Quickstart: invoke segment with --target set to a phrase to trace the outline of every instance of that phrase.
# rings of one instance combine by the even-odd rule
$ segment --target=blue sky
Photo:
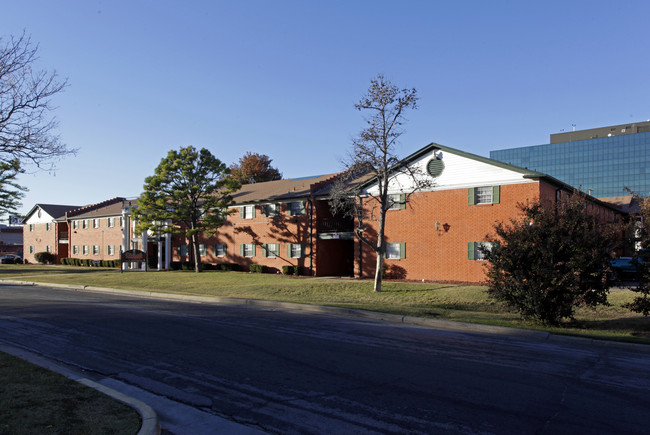
[[[228,165],[250,151],[269,155],[286,178],[337,172],[354,136],[365,126],[361,114],[353,108],[375,76],[381,72],[399,86],[418,89],[419,109],[410,113],[398,152],[404,157],[432,141],[488,157],[490,150],[548,143],[549,134],[576,127],[583,129],[650,119],[650,60],[646,53],[650,34],[650,2],[640,1],[384,1],[380,0],[314,1],[237,1],[7,0],[3,2],[0,36],[19,35],[25,30],[40,47],[39,67],[53,69],[69,80],[69,87],[54,100],[61,139],[79,152],[59,162],[54,173],[29,171],[19,181],[29,189],[21,212],[29,211],[35,203],[90,204],[117,196],[137,197],[144,182],[168,151],[189,145],[207,148]]]

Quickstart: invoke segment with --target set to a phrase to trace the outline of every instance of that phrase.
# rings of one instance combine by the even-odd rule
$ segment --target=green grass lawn
[[[30,281],[71,284],[207,296],[229,297],[302,303],[361,309],[397,314],[543,330],[558,333],[629,341],[650,344],[650,319],[624,309],[622,305],[632,300],[634,292],[624,289],[615,289],[611,291],[609,299],[611,306],[596,309],[580,308],[577,312],[575,321],[566,323],[560,328],[547,328],[520,319],[516,313],[508,312],[503,306],[489,298],[484,286],[473,286],[429,283],[385,281],[382,292],[374,293],[372,280],[328,279],[234,272],[222,272],[208,271],[198,274],[191,271],[139,272],[120,273],[114,270],[83,267],[23,265],[0,265],[0,279],[22,279]]]
[[[140,417],[135,410],[96,391],[58,374],[44,369],[7,354],[0,352],[0,429],[0,434],[14,435],[29,434],[134,434],[140,430]]]

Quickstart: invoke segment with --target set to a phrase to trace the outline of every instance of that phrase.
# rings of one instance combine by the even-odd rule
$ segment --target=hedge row
[[[63,257],[60,261],[62,265],[97,267],[102,267],[115,268],[120,267],[121,263],[120,260],[99,260],[83,259],[67,257]]]

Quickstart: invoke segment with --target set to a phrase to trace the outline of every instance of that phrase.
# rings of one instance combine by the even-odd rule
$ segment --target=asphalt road
[[[92,372],[96,378],[111,378],[272,433],[337,433],[402,433],[595,434],[648,433],[650,421],[650,348],[594,342],[586,340],[520,338],[506,334],[486,334],[442,330],[326,314],[247,306],[191,303],[37,287],[0,285],[0,341],[43,354],[47,357]]]

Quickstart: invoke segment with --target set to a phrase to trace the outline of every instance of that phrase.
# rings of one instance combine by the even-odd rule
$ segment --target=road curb
[[[0,279],[0,282],[19,285],[37,286],[63,288],[75,291],[84,291],[117,294],[156,299],[201,303],[246,305],[335,314],[410,325],[436,328],[452,331],[472,333],[484,333],[498,335],[504,338],[520,339],[525,338],[552,343],[577,343],[597,345],[614,349],[635,349],[650,353],[650,346],[644,344],[621,342],[566,335],[556,334],[550,332],[493,325],[488,325],[447,320],[377,312],[341,307],[334,307],[299,303],[228,297],[187,295],[140,290],[131,290],[79,285],[43,283],[37,282]]]
[[[161,431],[159,420],[155,411],[152,407],[141,401],[110,388],[97,383],[87,378],[75,371],[29,351],[11,346],[0,344],[0,351],[4,352],[43,368],[60,374],[70,379],[95,390],[120,402],[125,404],[135,410],[141,416],[141,426],[138,435],[159,435]]]

